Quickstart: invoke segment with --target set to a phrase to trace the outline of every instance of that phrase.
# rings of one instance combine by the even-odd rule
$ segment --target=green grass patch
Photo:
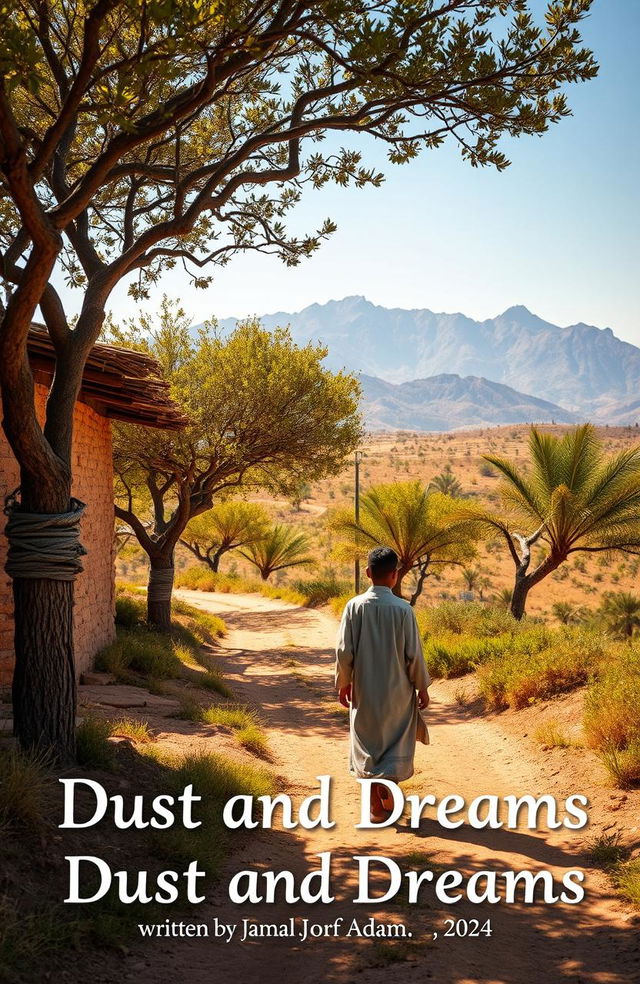
[[[109,721],[93,716],[87,716],[76,729],[76,750],[77,760],[80,765],[87,768],[96,768],[111,771],[115,765],[115,752],[114,747],[109,741],[112,726]]]
[[[627,853],[625,848],[621,845],[621,835],[619,831],[611,833],[604,833],[593,838],[589,841],[588,846],[590,858],[593,863],[601,867],[608,868],[619,864],[625,857]]]
[[[233,692],[219,672],[214,669],[208,669],[205,673],[199,674],[197,678],[197,685],[211,691],[216,692],[222,696],[229,698],[233,696]]]
[[[160,756],[156,753],[155,757],[169,768],[168,780],[165,784],[167,793],[181,794],[187,785],[192,784],[195,794],[203,798],[194,811],[195,818],[202,821],[199,827],[189,830],[177,825],[165,831],[159,831],[153,835],[154,854],[162,858],[181,863],[187,863],[196,858],[209,876],[215,875],[228,853],[227,845],[233,833],[223,824],[222,813],[225,802],[235,795],[263,796],[273,794],[276,790],[275,776],[265,768],[233,761],[214,753],[193,753],[181,759]]]
[[[269,758],[269,751],[268,740],[255,713],[249,709],[241,705],[230,706],[220,705],[203,706],[191,698],[187,697],[182,699],[178,716],[182,719],[191,721],[195,723],[203,723],[230,729],[240,744],[249,751],[263,758]]]
[[[235,734],[238,741],[246,750],[261,758],[268,759],[270,755],[269,747],[267,738],[264,732],[258,725],[251,723],[237,730]]]
[[[111,673],[120,683],[137,683],[136,677],[152,677],[156,679],[176,679],[182,676],[183,664],[176,652],[174,642],[171,636],[139,626],[132,628],[119,628],[117,640],[104,649],[96,656],[95,665],[97,669]]]
[[[344,596],[348,586],[347,582],[334,577],[298,579],[276,585],[267,581],[235,575],[216,573],[206,568],[195,565],[177,574],[176,586],[193,590],[227,593],[257,593],[267,597],[288,602],[295,605],[305,607],[315,607],[332,602],[336,596]]]
[[[47,954],[61,950],[73,943],[74,925],[64,921],[58,907],[44,907],[31,912],[20,912],[8,896],[2,896],[0,900],[0,979],[9,981],[14,980],[25,980],[24,974]],[[16,977],[4,976],[3,972],[15,971]]]
[[[305,606],[313,608],[329,603],[331,599],[342,597],[349,589],[348,582],[334,577],[327,577],[323,578],[303,579],[292,580],[288,585],[291,589],[306,598]]]

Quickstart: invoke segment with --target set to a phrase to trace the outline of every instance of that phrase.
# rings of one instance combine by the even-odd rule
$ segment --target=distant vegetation
[[[640,719],[640,600],[633,590],[639,559],[625,551],[634,549],[635,519],[631,514],[639,449],[629,443],[633,432],[597,436],[591,428],[570,428],[565,436],[536,429],[476,432],[469,435],[435,437],[432,446],[415,434],[400,434],[386,441],[384,454],[378,453],[379,440],[366,453],[360,470],[363,481],[359,526],[353,521],[352,484],[345,478],[317,483],[298,512],[288,500],[272,495],[246,512],[248,522],[266,522],[260,533],[276,530],[280,544],[296,546],[289,558],[314,567],[307,576],[283,565],[263,564],[267,579],[251,575],[253,549],[246,545],[223,552],[218,572],[181,554],[178,586],[224,592],[255,592],[293,604],[313,607],[328,604],[338,617],[347,599],[354,594],[352,561],[358,545],[362,558],[374,543],[389,542],[401,555],[403,592],[414,604],[432,677],[458,677],[475,672],[480,694],[491,709],[522,708],[580,687],[585,690],[584,743],[598,754],[613,783],[622,787],[640,783],[640,736],[634,722]],[[532,596],[534,614],[522,619],[514,618],[509,566],[512,562],[505,530],[518,542],[516,520],[534,507],[522,505],[529,496],[539,511],[547,504],[547,522],[529,545],[531,569],[547,571]],[[118,603],[121,621],[132,604],[134,624],[144,617],[140,600],[120,596]],[[171,649],[162,659],[167,672],[182,672],[185,657]],[[547,570],[549,553],[557,560],[561,534],[574,544],[555,569]],[[580,502],[601,503],[600,521],[595,523],[592,510],[580,526]],[[556,745],[568,741],[559,728],[548,727],[539,740]],[[135,645],[129,645],[125,675],[143,664]],[[483,487],[477,485],[479,451],[491,459]],[[244,505],[231,499],[220,512],[230,517],[243,514]],[[410,476],[405,481],[383,481],[385,469]],[[591,481],[582,466],[586,461],[592,470]],[[417,472],[432,476],[421,480],[410,477]],[[528,438],[529,458],[521,452]],[[440,470],[431,466],[440,454]],[[504,484],[495,484],[500,470]]]

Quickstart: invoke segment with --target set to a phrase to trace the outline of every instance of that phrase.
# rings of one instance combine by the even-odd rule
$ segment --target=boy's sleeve
[[[351,606],[348,602],[343,611],[336,644],[335,681],[335,687],[337,691],[351,683],[354,655],[351,613]]]
[[[405,620],[405,658],[408,677],[416,690],[426,690],[432,682],[425,664],[420,634],[414,610],[410,607]]]

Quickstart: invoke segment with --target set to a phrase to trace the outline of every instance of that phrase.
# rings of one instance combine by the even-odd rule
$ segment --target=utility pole
[[[360,513],[360,463],[362,459],[362,451],[356,450],[354,458],[355,470],[355,484],[354,507],[354,516],[356,525],[359,525]],[[360,559],[357,555],[354,565],[354,577],[355,593],[360,594]]]

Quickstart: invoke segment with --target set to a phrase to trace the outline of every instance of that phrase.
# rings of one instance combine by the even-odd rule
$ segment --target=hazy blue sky
[[[584,39],[594,50],[601,66],[598,79],[568,90],[574,114],[540,138],[523,138],[504,145],[513,165],[501,174],[492,169],[473,169],[462,161],[452,144],[402,167],[385,166],[387,179],[380,189],[326,189],[308,193],[296,216],[296,229],[312,229],[328,215],[338,221],[338,232],[314,257],[292,270],[270,257],[255,255],[235,258],[206,291],[194,291],[176,273],[166,277],[159,289],[181,298],[194,319],[298,310],[308,304],[359,293],[380,305],[462,312],[478,319],[494,316],[513,304],[522,303],[542,317],[562,326],[580,321],[611,328],[620,336],[640,345],[640,302],[638,181],[640,157],[638,38],[640,34],[640,0],[596,0],[591,16],[583,24]],[[116,316],[133,307],[123,290],[113,297]],[[380,164],[384,161],[382,148],[376,155]]]

